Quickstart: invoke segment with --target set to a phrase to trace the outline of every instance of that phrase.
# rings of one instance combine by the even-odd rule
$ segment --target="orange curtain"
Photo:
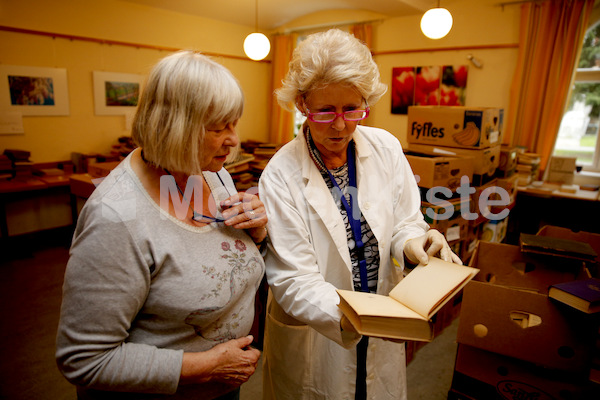
[[[287,73],[291,56],[297,40],[297,34],[289,35],[278,35],[274,37],[273,44],[272,77],[271,93],[282,85],[282,81]],[[286,143],[293,139],[294,133],[294,114],[281,108],[274,97],[275,96],[271,96],[270,140],[270,141],[270,142],[278,144]]]
[[[532,152],[540,154],[542,170],[545,167],[553,150],[581,49],[582,44],[587,28],[594,0],[550,0],[542,3],[530,3],[521,6],[521,19],[518,61],[510,92],[509,112],[506,121],[504,143],[514,146],[523,146]]]
[[[372,24],[357,24],[350,27],[350,32],[358,39],[362,41],[372,50]]]

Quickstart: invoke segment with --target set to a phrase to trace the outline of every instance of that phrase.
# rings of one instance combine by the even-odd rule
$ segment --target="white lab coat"
[[[344,223],[325,182],[309,155],[304,135],[300,135],[276,153],[262,174],[259,185],[259,194],[267,210],[270,242],[266,262],[266,272],[272,295],[268,306],[263,357],[263,391],[265,399],[321,399],[325,400],[354,399],[356,372],[356,345],[360,337],[340,330],[341,312],[337,306],[339,299],[335,288],[353,290],[351,263]],[[398,140],[388,132],[377,128],[358,126],[353,135],[356,144],[358,193],[359,206],[378,241],[380,260],[378,293],[387,295],[402,277],[404,243],[411,238],[423,235],[428,229],[420,210],[420,196],[416,181]],[[367,359],[367,391],[369,399],[406,399],[405,344],[370,337]],[[392,257],[399,261],[401,268],[394,266]]]

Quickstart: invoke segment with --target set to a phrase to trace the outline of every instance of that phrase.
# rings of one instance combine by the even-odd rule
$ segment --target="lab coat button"
[[[367,202],[365,203],[363,208],[366,210],[369,210],[370,208],[370,204],[371,203]]]

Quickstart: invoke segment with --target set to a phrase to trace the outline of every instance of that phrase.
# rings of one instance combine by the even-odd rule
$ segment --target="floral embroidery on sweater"
[[[248,254],[246,244],[237,238],[233,244],[226,241],[221,242],[222,259],[226,260],[229,268],[202,265],[202,272],[207,279],[215,282],[212,289],[198,298],[201,303],[213,301],[223,296],[226,291],[229,295],[227,301],[222,305],[200,308],[189,314],[185,322],[193,327],[197,335],[210,340],[223,342],[234,338],[232,331],[238,327],[243,317],[239,312],[228,313],[222,316],[215,321],[210,322],[209,315],[225,308],[238,293],[238,291],[246,288],[253,271],[261,266],[259,257]]]

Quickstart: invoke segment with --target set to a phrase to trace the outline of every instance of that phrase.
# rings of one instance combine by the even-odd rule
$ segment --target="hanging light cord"
[[[255,0],[255,31],[258,33],[258,0]]]

